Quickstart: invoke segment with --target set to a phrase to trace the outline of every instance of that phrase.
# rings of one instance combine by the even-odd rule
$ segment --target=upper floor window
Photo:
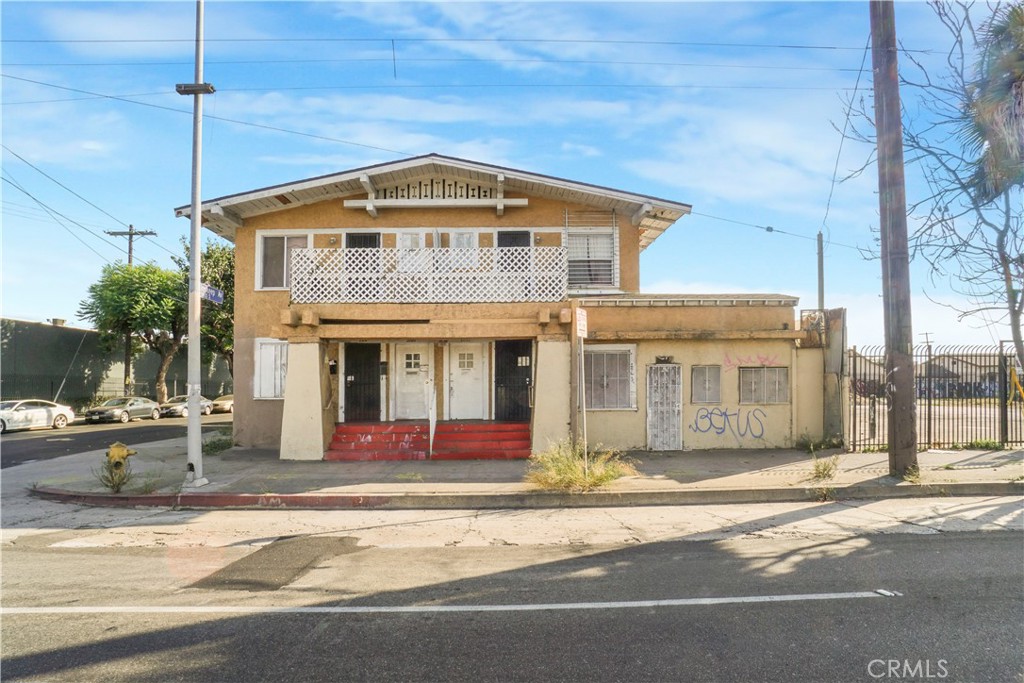
[[[740,403],[766,404],[771,403],[787,403],[789,399],[789,382],[788,367],[741,367],[739,371],[740,393]]]
[[[615,259],[615,241],[613,232],[586,231],[588,232],[569,232],[567,238],[568,272],[568,287],[573,288],[602,287],[617,287],[614,263]]]
[[[264,234],[258,236],[258,274],[257,289],[280,289],[290,287],[290,272],[291,252],[296,249],[308,249],[310,237],[306,234],[298,235],[278,235]]]

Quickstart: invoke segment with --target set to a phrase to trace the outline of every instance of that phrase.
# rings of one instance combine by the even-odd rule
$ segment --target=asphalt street
[[[378,529],[337,528],[222,545],[190,544],[169,527],[173,545],[160,547],[159,524],[176,520],[182,528],[202,516],[149,518],[151,540],[130,545],[129,537],[74,530],[25,533],[4,544],[2,666],[4,680],[109,681],[861,681],[884,680],[1019,681],[1024,673],[1020,633],[1024,620],[1024,548],[1019,531],[823,535],[749,534],[704,541],[685,536],[648,543],[399,547],[365,545]],[[605,511],[590,510],[567,519],[605,519]],[[678,507],[661,515],[697,514]]]
[[[112,442],[119,441],[131,445],[185,436],[188,421],[183,418],[164,418],[159,420],[138,420],[125,424],[118,423],[89,425],[79,422],[60,430],[48,429],[16,431],[0,435],[0,468],[6,468],[30,462],[108,448]],[[201,417],[204,430],[231,427],[232,414],[216,414]]]

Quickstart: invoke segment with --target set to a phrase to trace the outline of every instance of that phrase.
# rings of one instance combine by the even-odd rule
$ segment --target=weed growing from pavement
[[[585,457],[584,447],[582,443],[573,444],[566,440],[552,445],[546,450],[530,456],[526,480],[544,489],[578,492],[585,492],[602,486],[624,476],[636,476],[638,472],[635,467],[634,461],[623,458],[620,452],[597,446]]]
[[[415,472],[408,472],[404,473],[396,474],[395,478],[399,480],[408,481],[423,481],[424,478],[422,474]]]
[[[216,455],[234,446],[231,436],[225,436],[221,435],[204,442],[202,446],[203,455],[209,456]]]
[[[93,474],[103,486],[109,489],[114,493],[119,493],[134,477],[131,467],[127,459],[121,460],[113,460],[105,457],[101,468],[92,470]]]
[[[838,469],[839,459],[839,455],[834,455],[828,458],[819,458],[815,455],[813,459],[812,481],[824,481],[831,480],[835,475]]]
[[[834,500],[835,496],[835,487],[820,487],[814,489],[815,496],[817,502],[828,502]]]
[[[915,484],[920,484],[921,480],[921,474],[919,466],[915,465],[912,465],[905,470],[902,477],[904,481]]]

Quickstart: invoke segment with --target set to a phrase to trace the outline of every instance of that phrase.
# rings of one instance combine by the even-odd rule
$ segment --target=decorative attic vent
[[[441,177],[410,182],[398,183],[377,187],[367,174],[359,179],[369,197],[364,200],[346,200],[343,205],[347,208],[362,208],[376,218],[379,208],[438,208],[461,207],[494,207],[499,217],[507,207],[523,207],[528,205],[528,198],[504,198],[504,175],[498,174],[494,179],[494,185]]]

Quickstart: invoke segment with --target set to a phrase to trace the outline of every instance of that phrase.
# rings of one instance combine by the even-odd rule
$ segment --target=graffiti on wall
[[[775,367],[780,365],[777,354],[770,355],[764,354],[758,354],[743,356],[732,357],[726,352],[723,362],[723,367],[726,372],[735,370],[741,367]]]
[[[760,439],[764,437],[766,413],[760,408],[746,409],[733,409],[714,407],[710,408],[702,407],[697,410],[693,421],[689,426],[689,431],[703,434],[712,433],[720,436],[728,433],[737,439],[749,438]]]

